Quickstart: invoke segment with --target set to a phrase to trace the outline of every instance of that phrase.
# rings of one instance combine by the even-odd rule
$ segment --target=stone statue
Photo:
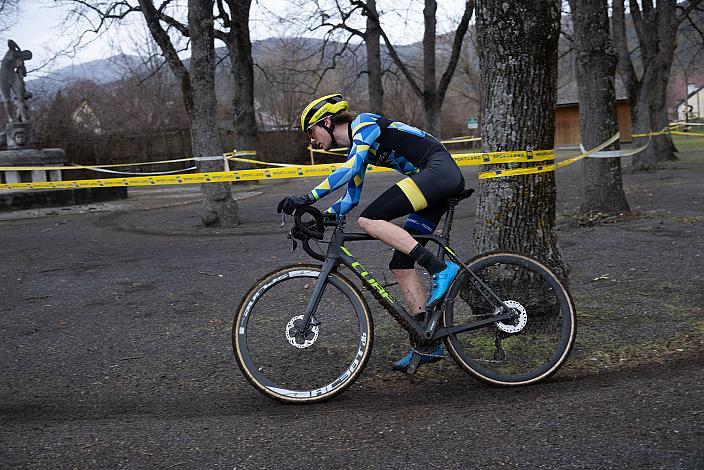
[[[0,99],[3,103],[9,122],[14,122],[15,119],[21,122],[29,122],[29,109],[27,101],[33,95],[25,90],[24,78],[27,73],[24,62],[32,59],[32,53],[28,50],[21,50],[19,46],[12,40],[8,40],[8,51],[3,58],[0,67]],[[11,102],[11,89],[14,94],[17,101],[17,112],[13,116]]]

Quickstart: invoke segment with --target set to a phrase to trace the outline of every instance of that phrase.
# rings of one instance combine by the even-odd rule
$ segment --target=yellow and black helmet
[[[301,115],[301,127],[304,132],[311,126],[325,117],[336,114],[342,111],[346,111],[350,108],[348,102],[343,100],[342,94],[331,94],[314,100],[306,106]]]

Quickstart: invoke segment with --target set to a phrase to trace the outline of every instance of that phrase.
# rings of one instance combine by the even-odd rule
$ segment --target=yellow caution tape
[[[259,169],[202,173],[102,179],[43,182],[0,184],[0,190],[47,189],[58,189],[123,186],[147,186],[227,182],[298,178],[320,176],[327,176],[344,163],[334,164],[289,166],[267,169]],[[490,164],[495,163],[540,161],[554,160],[554,150],[544,150],[540,151],[526,151],[462,154],[455,155],[458,166]],[[376,173],[394,171],[393,169],[371,165],[367,167],[368,172]]]
[[[459,166],[510,163],[519,163],[545,161],[550,160],[554,160],[555,156],[554,150],[542,150],[538,151],[523,151],[501,152],[479,153],[456,153],[452,155]]]
[[[270,162],[266,162],[255,160],[236,157],[225,157],[230,161],[236,161],[240,162],[257,164],[264,165],[280,167],[288,167],[295,166],[297,165]]]
[[[347,150],[347,148],[335,148],[328,150],[319,149],[315,149],[308,145],[307,150],[308,150],[312,153],[319,153],[331,155],[336,155],[338,156],[346,154]]]
[[[192,157],[157,161],[127,163],[117,164],[93,165],[81,165],[77,164],[46,166],[0,166],[0,171],[21,171],[44,170],[92,170],[99,171],[99,169],[122,167],[139,166],[162,164],[193,161],[198,159]],[[257,154],[256,151],[247,150],[241,151],[237,151],[228,152],[218,157],[236,161],[240,160],[244,162],[280,166],[285,164],[263,162],[255,160],[241,159],[236,155],[247,155],[252,156]]]
[[[308,145],[307,150],[312,153],[319,153],[333,155],[343,155],[347,153],[347,148],[335,148],[328,150],[319,149],[315,149]],[[440,141],[444,144],[450,143],[451,144],[457,143],[468,142],[481,141],[481,137],[459,137],[451,139]]]
[[[632,137],[644,137],[662,135],[672,133],[669,131],[657,131],[659,132],[642,133],[636,134],[632,134]]]
[[[486,179],[511,176],[533,174],[537,174],[551,171],[555,171],[555,169],[566,166],[580,160],[605,148],[612,144],[619,139],[621,133],[617,133],[609,139],[598,146],[586,152],[556,164],[542,165],[531,167],[511,169],[500,169],[487,172],[483,172],[479,174],[479,179]]]
[[[83,169],[90,170],[94,170],[98,168],[109,168],[133,166],[137,166],[161,164],[176,162],[181,162],[192,161],[193,157],[187,158],[148,162],[143,162],[124,164],[117,164],[95,165],[90,166],[77,164],[54,166],[4,166],[0,167],[0,171],[20,171],[43,170],[78,170]]]
[[[301,166],[281,168],[229,171],[201,173],[122,178],[99,179],[64,181],[0,184],[0,190],[45,189],[60,189],[125,186],[147,186],[168,185],[248,181],[272,179],[284,179],[319,176],[327,176],[341,165],[341,164]],[[387,168],[369,166],[368,171],[376,173],[393,170]]]
[[[676,123],[671,123],[659,131],[655,132],[632,134],[632,137],[642,137],[662,135],[669,134],[674,135],[697,136],[704,136],[703,133],[680,131],[676,130],[683,127],[696,126],[700,126],[704,125],[704,123],[674,122]]]
[[[255,155],[258,153],[254,150],[232,150],[234,151],[224,153],[223,156],[226,158],[248,155],[251,156]]]
[[[440,143],[446,144],[450,144],[468,142],[481,141],[481,137],[456,137],[458,138],[453,138],[448,140],[444,140]]]
[[[704,133],[689,132],[679,131],[673,131],[668,133],[675,135],[694,136],[700,136],[700,137],[704,136]]]

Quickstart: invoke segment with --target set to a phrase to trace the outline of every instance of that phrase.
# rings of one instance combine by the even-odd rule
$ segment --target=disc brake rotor
[[[304,333],[300,333],[300,326],[303,320],[303,314],[292,318],[286,325],[285,334],[288,341],[291,345],[297,348],[302,349],[310,347],[317,339],[319,330],[319,326],[311,323]]]
[[[527,324],[527,310],[520,303],[512,300],[507,300],[503,303],[519,315],[514,320],[515,324],[502,321],[495,322],[495,324],[499,330],[506,333],[513,334],[520,332]],[[500,314],[501,310],[497,310],[496,314]]]

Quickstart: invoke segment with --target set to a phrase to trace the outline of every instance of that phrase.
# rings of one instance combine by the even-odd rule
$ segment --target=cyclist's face
[[[327,118],[315,124],[307,129],[306,132],[310,140],[311,146],[315,149],[331,150],[332,145],[332,141],[329,134],[321,125],[330,125],[329,118]]]

